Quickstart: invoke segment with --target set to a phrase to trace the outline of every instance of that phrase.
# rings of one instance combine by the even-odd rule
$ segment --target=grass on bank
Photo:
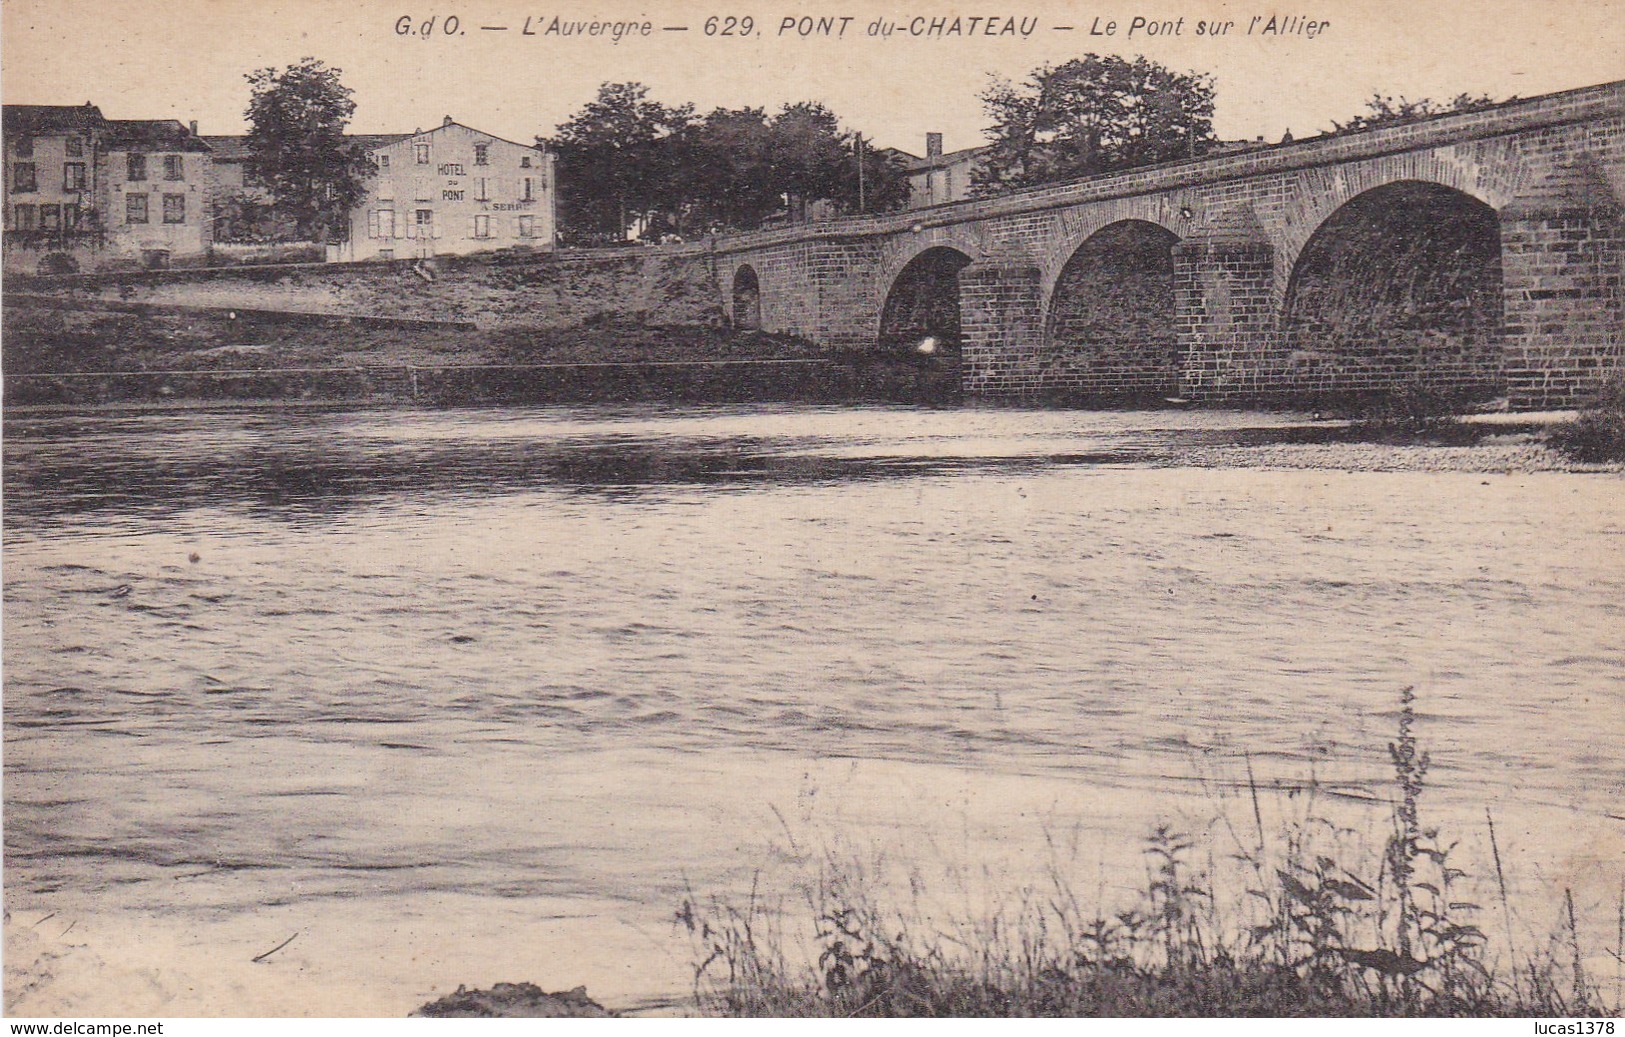
[[[1267,841],[1255,787],[1252,806],[1257,829],[1235,855],[1246,889],[1228,898],[1216,894],[1210,849],[1205,872],[1195,865],[1196,841],[1164,824],[1145,842],[1146,879],[1134,905],[1114,913],[1084,907],[1069,876],[1053,868],[1048,890],[1027,892],[1015,907],[944,930],[876,901],[875,884],[857,864],[829,860],[808,894],[817,960],[794,964],[783,916],[753,894],[744,905],[686,899],[677,915],[696,944],[695,990],[703,1012],[746,1017],[1293,1016],[1584,1016],[1618,1013],[1586,966],[1572,894],[1561,895],[1562,924],[1542,946],[1513,950],[1511,910],[1499,848],[1488,813],[1499,905],[1473,902],[1453,844],[1423,823],[1420,807],[1429,760],[1414,738],[1413,694],[1406,688],[1391,757],[1396,795],[1390,831],[1382,834],[1380,853],[1350,859],[1351,833],[1321,818],[1301,822]],[[1505,924],[1506,950],[1492,957],[1485,926]],[[1625,952],[1625,906],[1621,902],[1612,959]]]
[[[1604,463],[1625,460],[1625,377],[1608,383],[1574,419],[1551,430],[1548,441],[1551,446],[1573,460],[1588,463]]]

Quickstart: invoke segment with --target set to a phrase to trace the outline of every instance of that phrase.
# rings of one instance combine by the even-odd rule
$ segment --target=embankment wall
[[[719,324],[723,319],[713,260],[703,247],[687,248],[628,248],[605,252],[436,258],[428,274],[411,261],[247,267],[94,274],[46,278],[22,276],[7,277],[7,291],[102,301],[289,311],[318,314],[471,322],[482,328],[566,327],[608,317],[656,325]]]

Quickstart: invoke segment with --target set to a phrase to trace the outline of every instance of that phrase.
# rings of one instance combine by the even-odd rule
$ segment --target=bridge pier
[[[1004,396],[1030,395],[1041,388],[1040,360],[1044,328],[1042,271],[1030,262],[993,259],[974,262],[959,272],[961,331],[961,387],[967,395]]]
[[[1277,319],[1280,298],[1275,290],[1274,249],[1251,209],[1225,215],[1174,247],[1175,316],[1181,359],[1180,394],[1193,400],[1259,393],[1269,385],[1280,367]]]
[[[1504,207],[1500,214],[1505,308],[1505,364],[1510,408],[1522,410],[1582,404],[1625,364],[1625,208],[1595,164],[1583,162],[1556,171],[1535,189]]]

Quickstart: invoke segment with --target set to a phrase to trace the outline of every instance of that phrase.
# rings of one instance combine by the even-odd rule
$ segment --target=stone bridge
[[[720,238],[714,243],[718,284],[735,323],[803,335],[834,349],[934,350],[959,363],[963,387],[971,395],[1232,400],[1409,389],[1509,400],[1518,409],[1574,404],[1621,370],[1625,342],[1625,81],[1405,125],[1209,157],[938,207]]]

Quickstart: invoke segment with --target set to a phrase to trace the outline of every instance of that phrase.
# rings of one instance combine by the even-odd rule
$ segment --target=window
[[[127,181],[143,181],[147,179],[146,166],[146,155],[139,153],[128,153],[127,158]]]
[[[83,191],[86,186],[86,167],[84,163],[64,163],[63,191]]]
[[[82,139],[76,136],[68,136],[65,141],[65,153],[66,157],[73,158],[83,157],[83,144]]]
[[[181,154],[164,155],[165,180],[176,181],[184,179],[183,162]]]
[[[377,196],[380,201],[393,201],[395,197],[393,182],[388,180],[380,181],[377,191]]]
[[[57,204],[46,204],[39,207],[39,223],[41,231],[54,232],[61,230],[61,207]]]
[[[529,155],[525,155],[521,157],[521,168],[532,168],[532,157]]]
[[[186,196],[182,194],[164,194],[163,199],[163,223],[168,224],[181,224],[185,222]]]
[[[391,239],[395,236],[395,212],[391,209],[380,209],[369,213],[369,236],[374,238]]]
[[[522,186],[521,201],[531,201],[534,199],[533,192],[533,178],[529,177],[525,177],[522,181]]]
[[[27,135],[15,137],[14,148],[14,152],[17,157],[32,157],[34,141],[32,137]]]
[[[148,215],[148,195],[141,193],[126,194],[126,224],[145,224],[149,222]]]
[[[80,226],[82,215],[81,207],[77,204],[69,203],[62,206],[63,219],[63,227],[67,230],[75,230]]]
[[[390,249],[380,249],[378,252],[378,258],[382,260],[394,260],[394,251],[391,247]]]
[[[407,228],[409,237],[426,238],[433,236],[433,209],[415,209],[413,219],[413,225]]]
[[[377,165],[380,170],[388,170],[390,167],[390,156],[387,154],[379,154],[377,157]]]
[[[474,164],[478,166],[483,166],[488,165],[488,145],[483,143],[477,143],[475,146],[475,159]]]
[[[476,215],[474,218],[474,231],[473,236],[476,238],[490,238],[490,219],[489,215]]]
[[[522,215],[518,217],[518,233],[521,238],[529,238],[534,236],[534,217],[530,215]]]
[[[425,143],[414,145],[415,158],[417,164],[426,165],[430,163],[430,145]]]
[[[36,167],[33,162],[18,162],[13,164],[13,189],[18,192],[33,192],[38,190]]]
[[[16,204],[14,208],[14,229],[21,231],[31,231],[37,228],[37,211],[36,206],[29,204]]]
[[[488,190],[487,186],[488,182],[487,178],[482,177],[475,179],[475,199],[479,201],[488,201]]]

